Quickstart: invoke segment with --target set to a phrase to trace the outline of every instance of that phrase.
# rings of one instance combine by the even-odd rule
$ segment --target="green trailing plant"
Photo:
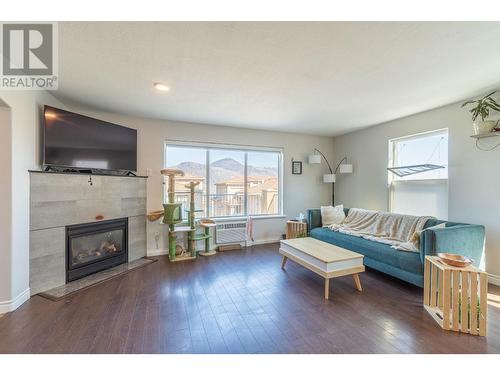
[[[496,90],[480,99],[476,100],[471,100],[463,103],[461,107],[464,107],[468,105],[474,105],[469,111],[472,115],[472,121],[476,121],[479,116],[483,122],[488,118],[490,114],[490,110],[500,111],[500,106],[491,96],[497,92]]]

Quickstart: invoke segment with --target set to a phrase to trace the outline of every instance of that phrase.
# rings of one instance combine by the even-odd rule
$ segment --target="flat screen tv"
[[[45,166],[70,168],[75,169],[89,169],[115,171],[137,171],[137,130],[48,106],[44,106],[43,137],[43,162]]]

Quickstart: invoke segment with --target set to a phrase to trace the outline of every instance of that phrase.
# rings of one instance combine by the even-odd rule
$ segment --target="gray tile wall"
[[[104,216],[104,220],[127,217],[129,221],[129,260],[134,260],[146,256],[146,189],[147,179],[142,178],[111,176],[92,176],[92,186],[89,182],[89,175],[79,175],[40,173],[30,173],[30,180],[31,207],[30,214],[30,287],[31,295],[65,284],[65,226],[82,223],[95,222],[98,215]]]

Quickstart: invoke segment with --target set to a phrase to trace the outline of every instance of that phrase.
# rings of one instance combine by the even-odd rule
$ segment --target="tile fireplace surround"
[[[101,175],[91,175],[30,171],[30,290],[32,295],[66,284],[66,226],[128,217],[128,262],[146,256],[146,188],[147,178],[141,177],[107,176]]]

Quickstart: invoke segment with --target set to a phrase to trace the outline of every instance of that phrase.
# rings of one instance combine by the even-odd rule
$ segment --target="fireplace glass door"
[[[67,281],[71,281],[127,261],[128,257],[127,252],[127,234],[128,222],[127,218],[75,225],[67,227]]]
[[[123,251],[123,229],[115,229],[104,232],[88,234],[72,238],[71,241],[71,267],[77,267],[81,265],[104,259],[105,258],[116,255]]]

